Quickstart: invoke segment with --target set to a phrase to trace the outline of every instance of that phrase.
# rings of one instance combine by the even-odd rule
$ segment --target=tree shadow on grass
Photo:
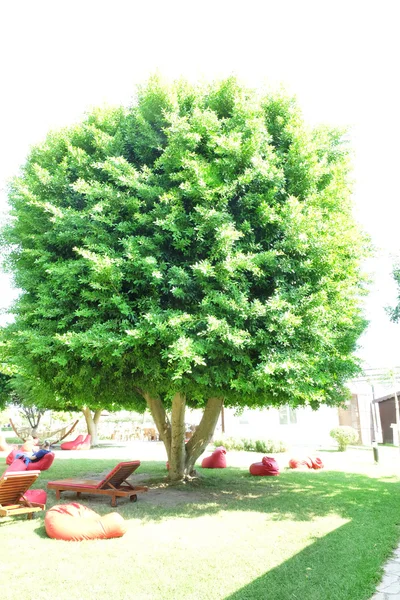
[[[225,598],[227,600],[365,600],[373,595],[381,577],[381,566],[387,557],[388,551],[396,546],[394,541],[398,535],[398,527],[394,524],[390,528],[375,526],[371,527],[371,523],[366,519],[362,521],[350,521],[314,542],[292,557]]]
[[[118,511],[127,519],[140,517],[141,520],[156,522],[169,517],[192,518],[206,514],[216,514],[221,511],[256,512],[265,513],[273,520],[305,521],[333,513],[347,519],[352,519],[361,515],[373,515],[387,506],[397,510],[400,483],[396,477],[377,479],[360,474],[332,471],[284,471],[277,477],[252,477],[246,469],[232,468],[213,470],[198,468],[199,478],[183,485],[167,486],[167,473],[164,461],[144,461],[131,478],[133,484],[150,486],[150,492],[138,495],[138,503],[132,503],[122,499],[118,500]],[[74,458],[70,460],[55,461],[49,471],[43,471],[32,488],[46,489],[48,481],[71,478],[87,478],[100,479],[118,463],[119,459],[87,459]],[[111,511],[109,499],[101,496],[83,495],[79,501],[103,512]],[[57,503],[76,501],[76,493],[64,493],[60,501],[56,501],[54,492],[49,490],[47,500],[48,508]]]
[[[37,536],[43,539],[48,539],[49,536],[47,535],[45,527],[43,523],[40,526],[36,527],[34,531]]]

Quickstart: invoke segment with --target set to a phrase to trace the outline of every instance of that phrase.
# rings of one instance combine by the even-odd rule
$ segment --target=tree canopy
[[[325,127],[311,130],[305,126],[295,100],[280,93],[263,95],[243,87],[233,78],[201,87],[181,81],[169,86],[154,77],[140,90],[132,107],[93,110],[80,125],[50,133],[44,143],[33,148],[21,173],[11,184],[10,197],[14,218],[3,234],[9,249],[8,264],[22,293],[14,308],[15,322],[6,328],[7,352],[24,373],[68,401],[107,406],[111,401],[134,408],[149,404],[172,461],[171,430],[180,430],[178,445],[182,453],[182,410],[184,406],[203,407],[214,401],[215,413],[224,405],[258,407],[289,403],[293,406],[335,404],[343,399],[345,382],[359,370],[354,353],[357,341],[366,324],[359,303],[365,287],[360,265],[368,247],[351,214],[348,149],[341,131]],[[171,420],[164,412],[172,407]]]

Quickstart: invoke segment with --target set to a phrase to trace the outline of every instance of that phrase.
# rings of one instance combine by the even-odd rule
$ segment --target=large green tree
[[[343,400],[345,383],[359,368],[353,353],[365,324],[359,304],[364,287],[360,264],[367,247],[351,215],[348,153],[341,131],[325,128],[309,131],[294,100],[282,94],[262,95],[244,88],[233,78],[207,86],[192,86],[182,81],[168,87],[154,77],[138,93],[133,107],[93,111],[77,126],[50,134],[44,143],[32,149],[20,176],[11,184],[10,197],[14,218],[4,235],[9,248],[8,264],[22,293],[13,310],[16,321],[4,331],[8,354],[19,368],[67,400],[80,398],[86,406],[104,396],[135,407],[148,405],[166,447],[173,481],[191,473],[195,462],[211,439],[222,405],[236,407],[333,405]],[[203,418],[191,440],[184,445],[185,406],[204,408]]]

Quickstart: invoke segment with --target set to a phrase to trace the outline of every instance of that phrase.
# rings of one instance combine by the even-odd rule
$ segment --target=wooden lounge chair
[[[68,479],[48,482],[47,487],[56,491],[56,497],[59,501],[61,492],[68,491],[76,491],[79,498],[82,493],[111,496],[111,506],[117,506],[117,497],[127,497],[132,501],[137,501],[137,493],[145,492],[149,489],[144,486],[133,486],[126,479],[140,466],[140,461],[120,462],[103,480],[98,480]]]
[[[21,471],[23,472],[13,471],[15,472],[4,473],[0,478],[0,517],[8,516],[12,516],[25,513],[29,519],[32,518],[32,514],[45,509],[45,504],[35,502],[31,502],[24,496],[30,487],[40,475],[40,471]]]

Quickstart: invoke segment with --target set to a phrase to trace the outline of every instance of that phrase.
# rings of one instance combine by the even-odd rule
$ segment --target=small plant
[[[331,430],[330,435],[338,444],[338,451],[342,452],[346,450],[348,445],[352,444],[356,444],[359,440],[359,436],[357,431],[353,428],[349,426],[340,426]]]
[[[246,439],[229,437],[227,438],[223,438],[215,439],[214,442],[215,447],[224,446],[228,452],[230,450],[257,452],[262,453],[274,453],[285,452],[287,448],[283,442],[278,440],[260,440]]]

